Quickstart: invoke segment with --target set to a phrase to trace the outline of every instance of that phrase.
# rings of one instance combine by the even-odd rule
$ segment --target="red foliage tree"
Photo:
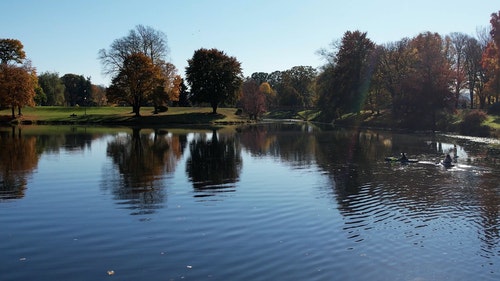
[[[260,117],[260,115],[266,111],[266,96],[257,82],[252,79],[250,79],[242,83],[242,95],[241,100],[242,106],[244,110],[252,119],[256,119]]]

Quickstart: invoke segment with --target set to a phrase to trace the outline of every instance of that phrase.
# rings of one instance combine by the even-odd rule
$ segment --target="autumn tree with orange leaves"
[[[437,33],[426,32],[420,34],[411,40],[409,46],[416,54],[416,60],[406,81],[407,92],[412,94],[409,100],[411,105],[408,117],[411,122],[411,127],[418,127],[423,125],[426,128],[435,128],[439,111],[455,106],[454,94],[450,90],[449,86],[453,76],[445,42],[443,38]]]
[[[26,56],[23,50],[23,45],[19,40],[11,39],[0,39],[0,105],[11,107],[12,111],[12,118],[15,118],[15,107],[19,108],[19,114],[21,114],[21,108],[26,105],[30,106],[34,106],[35,88],[38,84],[35,68],[31,66],[30,60],[24,61]]]
[[[492,39],[488,44],[484,52],[483,51],[482,62],[483,68],[487,69],[486,70],[487,80],[485,87],[485,94],[479,97],[480,101],[480,108],[485,108],[486,98],[491,99],[492,96],[494,96],[497,103],[499,101],[500,87],[500,18],[500,11],[497,13],[493,13],[490,20],[491,28],[490,34]],[[489,99],[487,103],[492,103]]]
[[[181,83],[182,79],[178,73],[177,68],[171,63],[161,61],[158,65],[161,70],[162,80],[151,96],[151,100],[155,108],[154,112],[157,113],[161,111],[160,108],[167,108],[168,105],[174,102],[178,102],[179,100]]]
[[[118,102],[125,102],[132,106],[133,112],[136,117],[140,116],[140,107],[146,102],[150,100],[152,95],[157,87],[162,84],[162,79],[161,70],[158,66],[153,64],[152,60],[147,56],[141,53],[133,53],[126,58],[120,71],[113,79],[108,91],[108,98],[113,101]]]
[[[109,49],[101,49],[99,52],[99,58],[102,64],[105,73],[113,76],[113,87],[108,90],[110,100],[121,100],[133,104],[134,112],[138,117],[140,104],[136,104],[136,101],[130,100],[131,95],[140,98],[140,103],[152,103],[157,111],[159,106],[167,104],[169,100],[174,80],[177,75],[177,69],[170,63],[166,62],[166,58],[169,52],[167,41],[167,37],[164,33],[149,26],[138,25],[135,29],[129,31],[127,36],[114,40]],[[142,75],[147,76],[151,74],[149,69],[143,69],[144,65],[144,61],[139,62],[137,57],[138,53],[147,58],[150,62],[147,68],[152,67],[156,69],[156,75],[154,89],[146,92],[132,94],[123,88],[117,92],[124,85],[119,80],[127,79],[127,73],[134,76],[138,76]],[[135,68],[136,71],[146,70],[144,74],[137,73],[133,74],[128,72],[133,68],[132,60],[139,64]],[[148,78],[146,83],[141,83],[143,86],[153,81]]]

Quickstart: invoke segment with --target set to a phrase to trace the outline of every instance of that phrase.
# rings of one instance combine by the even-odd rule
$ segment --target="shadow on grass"
[[[203,113],[185,113],[181,114],[150,115],[137,116],[137,117],[132,114],[128,115],[101,115],[97,114],[87,115],[80,115],[69,120],[75,123],[88,123],[112,125],[132,125],[136,126],[149,125],[165,125],[180,124],[184,125],[193,124],[209,124],[216,123],[225,119],[227,117],[223,114]]]

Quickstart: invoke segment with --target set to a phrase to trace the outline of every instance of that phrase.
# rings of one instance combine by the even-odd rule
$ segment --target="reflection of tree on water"
[[[213,195],[213,193],[220,192],[234,191],[234,183],[238,181],[242,165],[241,150],[238,144],[235,140],[233,136],[219,136],[214,130],[211,140],[205,135],[197,135],[189,145],[190,155],[186,163],[186,167],[188,175],[193,184],[195,191],[205,193],[196,195],[201,197]]]
[[[393,151],[400,151],[400,147],[410,147],[414,153],[420,153],[424,156],[431,157],[442,154],[442,148],[438,140],[426,141],[420,137],[406,137],[399,135],[395,137],[391,134],[343,133],[338,132],[333,134],[320,134],[317,139],[318,145],[317,161],[319,166],[329,173],[333,183],[333,188],[340,212],[346,219],[344,229],[350,240],[362,241],[365,232],[378,227],[401,227],[401,221],[408,228],[404,236],[422,244],[426,240],[418,235],[421,231],[435,231],[428,226],[435,224],[448,224],[457,231],[457,236],[468,225],[477,229],[479,239],[482,241],[480,255],[488,257],[498,255],[500,240],[499,216],[500,212],[500,196],[498,192],[498,176],[492,173],[477,173],[477,169],[447,170],[431,162],[405,165],[400,163],[386,163],[382,160],[384,156]],[[472,155],[479,155],[488,149],[484,146],[480,149],[475,145],[477,152]],[[458,229],[454,227],[455,219],[465,224]]]
[[[175,165],[181,156],[182,149],[179,137],[175,137],[170,138],[159,131],[155,133],[153,138],[148,134],[140,134],[140,129],[133,129],[132,135],[125,135],[116,137],[112,142],[108,143],[107,154],[111,157],[119,172],[111,182],[105,182],[106,186],[110,184],[113,192],[118,200],[124,200],[128,208],[140,210],[135,214],[150,213],[155,209],[160,208],[165,199],[163,187],[163,179],[165,173],[173,173],[175,169]]]
[[[479,239],[483,242],[482,249],[485,256],[489,257],[498,255],[500,251],[496,248],[500,247],[500,192],[498,192],[498,178],[490,173],[486,173],[481,178],[481,182],[476,186],[481,188],[474,189],[477,194],[477,198],[479,207],[479,211],[481,215],[481,222],[476,222],[481,225],[483,230],[479,234]]]
[[[276,135],[270,132],[269,126],[248,126],[240,129],[240,141],[246,150],[248,150],[252,155],[256,156],[260,156],[268,154],[274,144],[276,140]]]
[[[93,140],[101,136],[102,135],[90,132],[87,132],[86,128],[76,127],[64,127],[64,130],[56,131],[59,133],[50,132],[37,135],[37,146],[46,153],[53,153],[57,154],[63,149],[67,151],[73,151],[77,152],[82,151],[86,148],[90,148]]]
[[[36,137],[25,137],[21,135],[21,129],[16,130],[16,128],[12,127],[11,132],[5,131],[0,131],[0,199],[14,199],[23,197],[27,182],[27,178],[31,175],[32,171],[37,167],[39,156],[36,147]]]
[[[362,185],[361,181],[370,179],[373,174],[371,168],[372,160],[377,154],[385,150],[383,140],[381,143],[379,136],[357,131],[334,131],[319,135],[317,139],[318,148],[316,156],[318,165],[330,173],[335,183],[335,190],[338,196],[337,201],[342,205],[346,203],[346,198],[350,195],[358,194]]]
[[[315,146],[314,135],[314,128],[309,124],[283,124],[278,123],[274,124],[265,124],[248,126],[240,129],[240,138],[243,145],[251,154],[260,156],[265,155],[282,158],[287,163],[302,167],[314,163]]]

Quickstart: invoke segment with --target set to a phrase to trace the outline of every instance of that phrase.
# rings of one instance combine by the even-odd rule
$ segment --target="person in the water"
[[[399,161],[404,162],[408,161],[408,159],[405,153],[401,153],[401,158],[400,156]]]
[[[447,154],[444,160],[443,159],[443,164],[450,165],[451,165],[452,161],[452,159],[450,155],[451,154]]]

